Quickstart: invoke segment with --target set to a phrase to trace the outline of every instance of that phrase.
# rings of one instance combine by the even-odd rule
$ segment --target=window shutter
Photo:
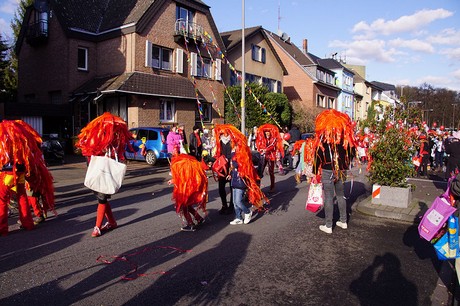
[[[147,67],[151,67],[152,65],[152,43],[150,41],[146,40],[146,44],[145,61],[145,66]]]
[[[216,59],[215,62],[215,79],[219,81],[222,80],[221,72],[222,60],[220,59]]]
[[[265,63],[266,61],[266,50],[265,48],[261,48],[261,54],[262,52],[261,57],[262,57],[261,59],[262,63]]]
[[[178,48],[176,50],[176,68],[175,66],[176,73],[183,73],[183,50]]]
[[[255,45],[253,44],[251,44],[252,58],[252,60],[257,60],[258,58],[256,54]]]
[[[191,67],[190,74],[193,76],[197,76],[197,53],[191,52],[190,53],[190,63]]]

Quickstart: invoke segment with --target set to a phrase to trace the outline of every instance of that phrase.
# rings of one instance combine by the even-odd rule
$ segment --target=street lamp
[[[423,112],[423,119],[421,120],[426,121],[427,125],[430,126],[429,121],[429,112],[433,112],[433,109],[424,109]],[[425,118],[425,112],[427,112],[426,119]]]
[[[245,128],[245,2],[246,1],[242,0],[242,70],[241,91],[241,132],[245,135],[246,135]]]
[[[456,129],[455,128],[455,108],[457,104],[456,103],[452,103],[453,108],[453,112],[452,117],[453,115],[452,124],[452,130]]]

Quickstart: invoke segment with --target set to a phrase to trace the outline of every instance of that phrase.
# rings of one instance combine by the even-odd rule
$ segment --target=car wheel
[[[157,162],[157,158],[154,152],[152,151],[148,151],[145,157],[147,164],[152,165],[152,166]]]

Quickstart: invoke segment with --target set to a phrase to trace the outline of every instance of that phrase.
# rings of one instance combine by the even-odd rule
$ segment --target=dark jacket
[[[335,145],[331,145],[327,143],[323,143],[324,150],[319,147],[316,152],[315,160],[314,167],[315,165],[314,173],[318,173],[319,168],[327,170],[335,170],[336,168],[334,164],[333,158],[334,154],[334,150],[337,150],[338,158],[338,170],[348,170],[351,161],[353,157],[353,149],[351,148],[346,149],[340,144]]]
[[[232,160],[231,180],[230,184],[232,188],[242,189],[246,189],[246,185],[242,178],[240,176],[238,172],[238,163],[234,160]]]

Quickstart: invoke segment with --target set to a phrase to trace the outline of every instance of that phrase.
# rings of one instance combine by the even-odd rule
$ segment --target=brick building
[[[224,68],[219,55],[225,48],[210,12],[209,6],[199,0],[76,0],[36,0],[34,5],[27,9],[16,48],[19,66],[18,102],[5,107],[6,116],[20,118],[30,122],[41,133],[54,133],[75,135],[91,120],[107,110],[123,118],[130,127],[145,126],[169,126],[180,123],[185,125],[187,131],[191,131],[193,125],[197,123],[208,125],[223,121],[218,110],[223,110],[223,87],[221,76]]]

